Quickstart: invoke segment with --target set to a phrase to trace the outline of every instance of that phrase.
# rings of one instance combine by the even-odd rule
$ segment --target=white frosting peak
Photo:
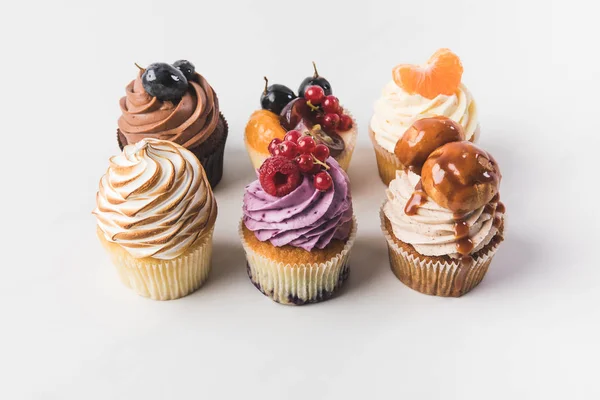
[[[416,120],[439,115],[448,117],[461,124],[465,131],[466,139],[473,141],[472,137],[477,136],[478,121],[476,104],[471,94],[462,83],[453,95],[439,95],[431,100],[418,94],[408,94],[392,80],[383,89],[381,98],[376,101],[374,113],[370,123],[376,142],[392,154],[397,142],[405,132]]]
[[[135,258],[153,257],[159,259],[172,259],[185,252],[216,218],[216,204],[209,184],[200,162],[191,152],[180,146],[171,142],[155,139],[143,139],[135,144],[126,146],[121,154],[110,158],[110,167],[101,179],[97,196],[97,206],[94,212],[99,227],[108,241],[119,244]]]

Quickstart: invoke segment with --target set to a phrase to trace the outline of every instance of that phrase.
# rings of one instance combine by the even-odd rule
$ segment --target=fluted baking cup
[[[460,297],[476,287],[483,279],[501,241],[493,240],[475,255],[470,265],[464,265],[458,260],[444,262],[438,261],[440,257],[432,257],[421,255],[415,251],[409,252],[399,246],[394,240],[393,233],[389,231],[386,225],[386,218],[382,208],[380,214],[382,231],[386,239],[391,269],[398,279],[407,286],[417,291],[425,294],[446,297]]]
[[[369,133],[375,152],[379,174],[381,179],[386,186],[396,177],[396,171],[403,168],[403,167],[395,154],[391,153],[380,145],[377,142],[374,136],[374,132],[369,126]]]
[[[122,282],[139,295],[156,300],[171,300],[183,297],[197,290],[206,280],[211,268],[213,226],[210,230],[197,239],[195,243],[183,254],[171,260],[156,259],[149,257],[138,259],[133,257],[119,245],[108,241],[101,230],[97,228],[97,234],[103,246],[108,252]]]
[[[356,220],[353,216],[351,233],[342,250],[326,262],[310,264],[291,264],[284,261],[269,258],[255,252],[244,238],[243,227],[243,220],[239,226],[239,234],[247,257],[247,270],[250,280],[262,293],[276,302],[288,305],[300,305],[319,302],[329,299],[342,285],[349,275],[349,255],[356,236],[357,226]]]

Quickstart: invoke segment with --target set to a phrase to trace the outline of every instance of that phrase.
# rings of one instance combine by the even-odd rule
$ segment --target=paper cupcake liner
[[[239,227],[239,234],[247,257],[247,271],[250,279],[255,286],[259,290],[266,296],[278,303],[289,305],[300,305],[324,301],[332,297],[345,281],[349,274],[349,255],[356,236],[357,226],[356,220],[353,216],[353,227],[349,237],[342,251],[324,263],[304,264],[292,264],[268,258],[257,253],[250,247],[244,238],[242,220]]]
[[[374,133],[369,126],[369,135],[373,144],[375,152],[378,168],[379,174],[381,179],[386,186],[396,177],[396,171],[403,168],[402,165],[398,159],[395,154],[391,153],[377,143],[374,136]]]
[[[343,170],[348,171],[350,163],[355,147],[358,134],[358,128],[357,123],[353,115],[346,109],[343,111],[352,118],[353,123],[352,127],[349,131],[341,133],[340,135],[344,141],[345,147],[344,151],[335,159]]]
[[[345,150],[335,159],[344,171],[347,171],[354,151],[358,133],[357,123],[353,116],[346,110],[343,111],[353,119],[353,127],[349,131],[341,133],[340,135],[344,141],[345,145]],[[250,145],[246,139],[244,139],[245,144],[249,157],[254,169],[259,169],[265,161],[270,155],[268,152],[264,153],[256,150]]]
[[[222,113],[220,113],[220,123],[216,129],[222,126],[224,131],[222,139],[216,144],[210,154],[206,155],[206,149],[203,147],[204,143],[201,144],[193,148],[188,148],[200,161],[204,169],[212,189],[214,189],[220,181],[223,175],[224,155],[224,150],[228,134],[228,124]],[[123,150],[125,137],[118,129],[117,131],[117,141],[120,149]]]
[[[200,161],[206,173],[207,177],[212,189],[214,189],[222,179],[224,162],[224,150],[228,135],[228,124],[221,112],[220,114],[220,122],[222,123],[224,131],[223,136],[219,143],[215,145],[214,150],[207,155],[203,155],[206,151],[201,144],[195,148],[188,149],[197,156]]]
[[[483,254],[479,253],[470,266],[464,267],[459,260],[444,262],[434,261],[431,257],[409,253],[397,245],[392,237],[393,233],[388,231],[385,225],[385,216],[382,208],[380,214],[382,231],[387,241],[390,264],[392,271],[401,282],[412,289],[425,294],[446,297],[460,297],[474,288],[482,281],[497,250],[499,242],[489,246]]]
[[[262,153],[256,150],[247,142],[246,137],[244,140],[247,151],[251,162],[255,170],[259,169],[262,165],[264,162],[270,155],[269,153]]]
[[[197,240],[194,245],[181,255],[171,260],[162,260],[149,257],[138,259],[133,257],[119,245],[106,240],[102,232],[98,230],[98,235],[103,245],[108,252],[122,282],[139,295],[156,300],[171,300],[183,297],[197,290],[207,280],[211,267],[213,225],[210,230]]]

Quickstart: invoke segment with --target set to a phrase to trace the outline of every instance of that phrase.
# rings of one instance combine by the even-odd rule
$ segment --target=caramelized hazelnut
[[[456,213],[465,213],[486,205],[498,192],[501,175],[498,165],[490,154],[468,141],[448,143],[434,150],[429,156],[423,166],[421,176],[423,188],[427,195],[439,205]]]
[[[428,156],[437,148],[447,143],[466,140],[462,126],[449,118],[441,116],[437,116],[422,119],[415,121],[406,131],[396,145],[394,152],[402,164],[407,168],[419,173]]]

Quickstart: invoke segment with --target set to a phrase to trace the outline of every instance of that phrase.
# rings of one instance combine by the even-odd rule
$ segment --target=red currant
[[[279,146],[279,155],[289,159],[291,159],[295,158],[298,153],[297,146],[297,144],[293,142],[289,141],[283,141]]]
[[[304,96],[306,100],[311,102],[311,104],[316,105],[314,106],[321,104],[325,96],[324,90],[320,86],[314,85],[313,86],[309,86],[306,90]]]
[[[323,144],[319,144],[317,145],[316,145],[313,151],[313,155],[319,160],[324,163],[326,159],[330,156],[330,152],[329,148],[325,145]]]
[[[334,131],[337,127],[339,123],[340,119],[339,115],[330,113],[326,114],[323,120],[323,125],[324,129],[332,131]]]
[[[338,131],[346,131],[352,128],[353,122],[352,118],[348,115],[344,114],[340,116],[340,121],[338,125]]]
[[[340,112],[339,99],[332,95],[328,95],[330,96],[326,96],[321,105],[322,109],[326,113],[338,114]]]
[[[308,136],[304,136],[299,139],[297,143],[299,152],[302,153],[312,153],[316,145],[315,141],[312,137]]]
[[[327,191],[332,185],[332,179],[330,175],[325,171],[321,171],[314,176],[314,185],[317,190],[323,191]]]
[[[270,143],[268,147],[268,150],[271,155],[277,155],[276,152],[277,151],[278,153],[279,149],[279,146],[282,142],[282,140],[278,138],[274,138]]]
[[[302,133],[297,130],[291,130],[289,131],[288,131],[284,138],[284,141],[289,141],[295,143],[297,143],[299,138],[302,137]]]
[[[301,154],[296,160],[299,168],[301,172],[306,173],[310,173],[314,166],[314,162],[311,154]]]

